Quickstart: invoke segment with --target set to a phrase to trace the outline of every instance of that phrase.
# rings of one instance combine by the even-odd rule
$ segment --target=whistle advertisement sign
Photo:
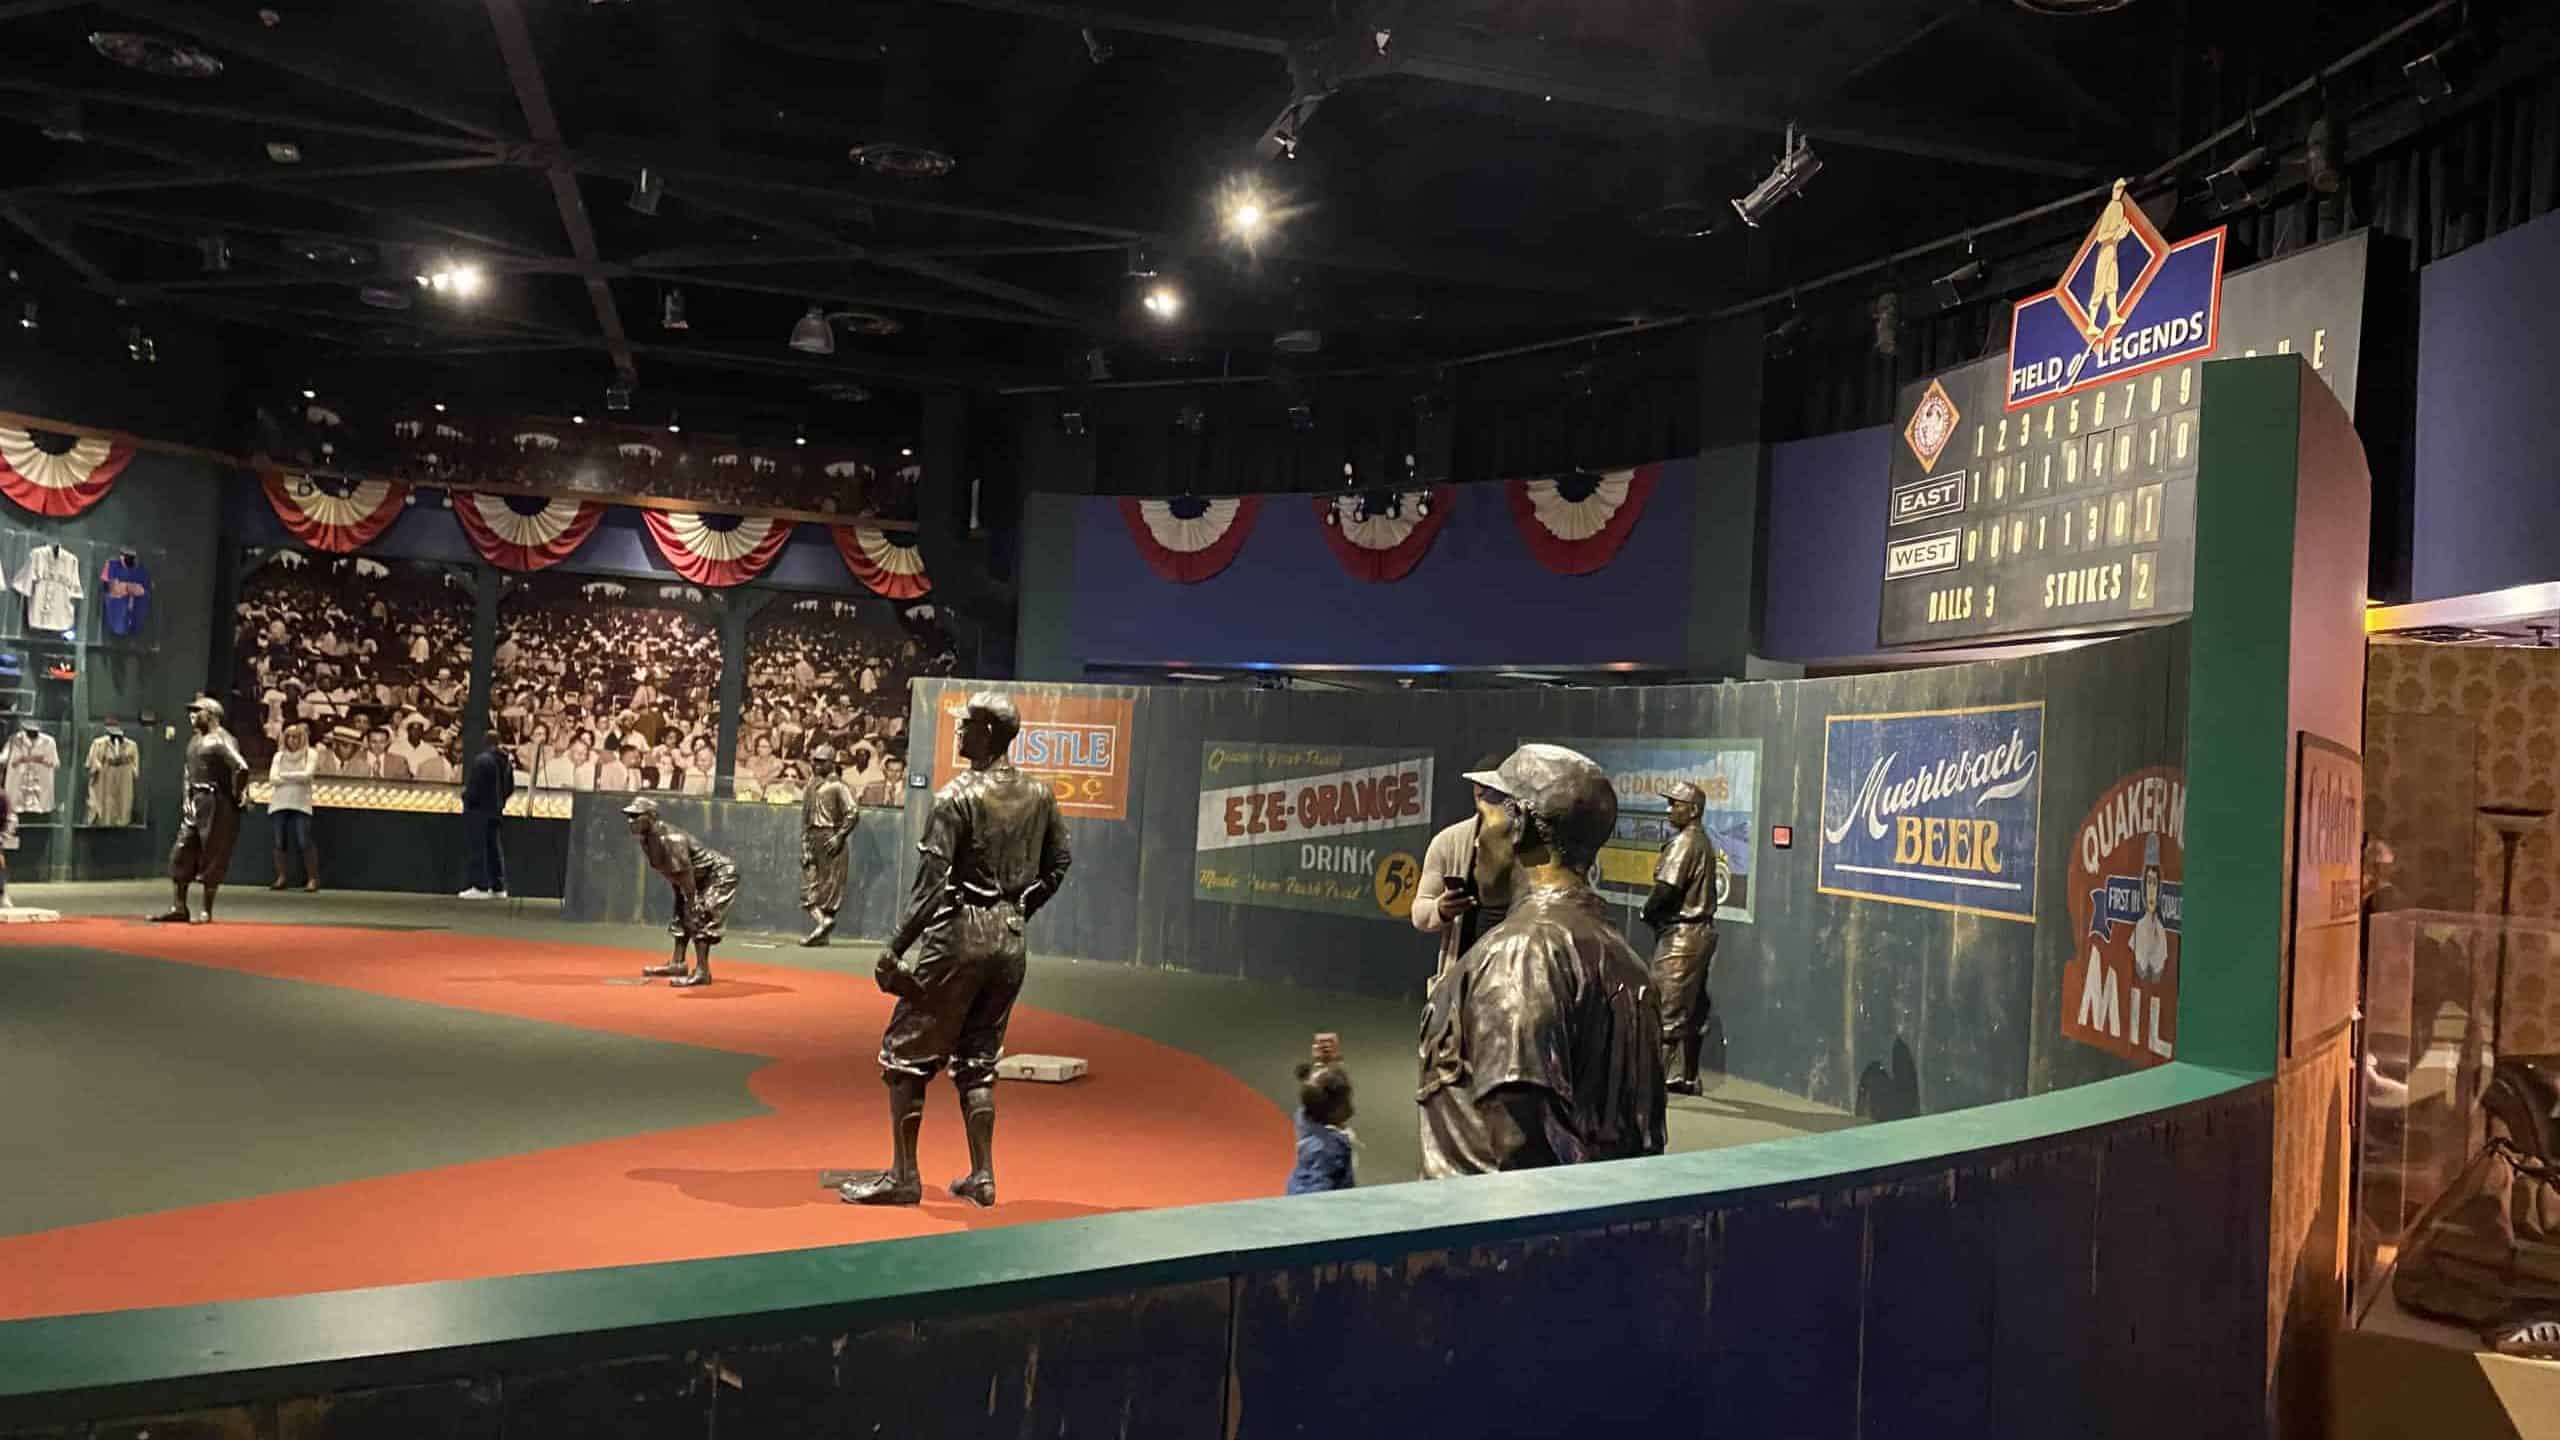
[[[1821,893],[2028,922],[2035,920],[2043,703],[2032,702],[1970,709],[1826,717],[1818,887]]]
[[[1195,897],[1202,900],[1314,911],[1375,919],[1406,919],[1419,884],[1422,857],[1431,837],[1433,756],[1371,747],[1250,742],[1210,742],[1204,745],[1195,844]]]
[[[1016,768],[1050,785],[1062,815],[1071,818],[1125,820],[1129,783],[1128,745],[1133,731],[1133,701],[1124,698],[1060,695],[1027,690],[1009,692],[1020,714],[1022,725],[1009,754]],[[943,688],[937,705],[942,718],[936,738],[935,783],[946,782],[967,768],[957,755],[956,721],[965,708],[969,691],[960,685]]]

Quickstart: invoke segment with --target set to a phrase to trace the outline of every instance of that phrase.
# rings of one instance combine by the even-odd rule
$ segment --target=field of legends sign
[[[1357,918],[1405,920],[1419,885],[1422,856],[1431,836],[1433,757],[1392,748],[1258,742],[1207,742],[1203,748],[1195,850],[1195,897],[1201,900],[1305,910]]]
[[[2061,1028],[2066,1037],[2148,1067],[2174,1058],[2182,914],[2183,842],[2186,790],[2182,771],[2152,767],[2121,778],[2103,794],[2073,836],[2068,893],[2074,952],[2064,971]]]
[[[1818,887],[1821,893],[2030,922],[2034,921],[2044,707],[2041,701],[1967,709],[1826,717]]]

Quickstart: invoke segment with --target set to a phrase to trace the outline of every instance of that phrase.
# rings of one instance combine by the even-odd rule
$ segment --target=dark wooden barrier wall
[[[1417,1000],[1435,956],[1434,942],[1399,919],[1344,917],[1194,899],[1193,864],[1202,744],[1216,740],[1398,745],[1435,756],[1435,821],[1445,824],[1469,811],[1462,772],[1528,738],[1747,737],[1762,742],[1756,920],[1725,923],[1713,984],[1731,1072],[1844,1108],[1854,1104],[1860,1071],[1906,1047],[1918,1064],[1924,1111],[1973,1106],[2123,1072],[2122,1062],[2059,1038],[2062,969],[2071,947],[2063,860],[2084,814],[2113,781],[2145,766],[2183,763],[2186,710],[2184,630],[2170,627],[2040,658],[1837,679],[1682,686],[1353,694],[1182,687],[1144,688],[1015,685],[1014,690],[1135,697],[1128,821],[1072,821],[1077,860],[1064,894],[1033,923],[1035,951]],[[2045,701],[2039,917],[2034,926],[1816,893],[1825,715],[1957,708],[2030,700]],[[919,682],[912,731],[930,734],[944,690],[971,682]],[[1770,848],[1769,825],[1793,825],[1794,849]],[[1629,911],[1620,914],[1633,939],[1650,942]]]
[[[2027,1103],[2055,1133],[2032,1140],[1993,1123],[1968,1153],[1920,1158],[1945,1117],[1709,1156],[1025,1226],[838,1250],[256,1302],[210,1314],[73,1317],[0,1328],[0,1435],[275,1440],[605,1435],[650,1437],[1091,1435],[1226,1440],[1295,1436],[1562,1436],[1628,1423],[1657,1440],[2232,1436],[2264,1433],[2261,1321],[2270,1088],[2177,1066]],[[34,1395],[46,1375],[149,1372],[164,1365],[197,1377]],[[1861,1173],[1784,1177],[1774,1154],[1884,1161]],[[198,1357],[215,1321],[249,1347],[227,1374]],[[260,1368],[297,1345],[339,1357],[295,1368]],[[1586,1210],[1539,1215],[1534,1200],[1572,1189]],[[1670,1195],[1713,1168],[1728,1177],[1721,1193]],[[27,1430],[76,1415],[119,1419]],[[383,1355],[343,1336],[385,1336]]]

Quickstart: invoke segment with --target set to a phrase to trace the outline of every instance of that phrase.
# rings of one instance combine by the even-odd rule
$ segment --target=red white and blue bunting
[[[1587,575],[1605,566],[1617,553],[1640,516],[1658,478],[1660,465],[1643,465],[1632,470],[1504,482],[1516,527],[1533,554],[1550,570],[1565,575]]]
[[[1211,499],[1187,495],[1169,500],[1121,499],[1122,517],[1148,566],[1160,577],[1178,583],[1196,583],[1218,574],[1234,559],[1256,518],[1262,497],[1248,496]]]
[[[1314,509],[1330,549],[1352,577],[1377,584],[1401,580],[1419,563],[1444,524],[1456,500],[1456,487],[1444,485],[1399,491],[1363,491],[1314,498]]]
[[[309,549],[336,554],[351,553],[379,537],[402,515],[407,501],[407,486],[384,480],[351,481],[269,470],[260,475],[261,486],[274,511],[294,539]]]
[[[73,438],[66,448],[54,449],[27,430],[0,427],[0,492],[34,514],[57,518],[79,515],[102,499],[135,452],[130,445],[92,437]]]
[[[911,532],[892,532],[867,524],[829,526],[834,544],[850,572],[864,587],[886,598],[899,601],[912,600],[929,593],[932,588],[923,557]]]
[[[574,499],[503,496],[456,491],[452,495],[453,510],[476,551],[490,564],[509,571],[530,572],[547,568],[569,557],[588,539],[604,516],[604,505]]]
[[[671,568],[696,585],[730,587],[755,578],[770,566],[788,541],[793,528],[792,522],[762,516],[746,517],[642,511],[648,531]]]

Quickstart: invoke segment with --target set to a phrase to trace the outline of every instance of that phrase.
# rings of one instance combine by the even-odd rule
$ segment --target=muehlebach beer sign
[[[2100,216],[2053,290],[2013,306],[2006,406],[2009,410],[2112,383],[2213,351],[2218,340],[2225,231],[2221,227],[2171,246],[2118,182]]]
[[[2035,914],[2043,704],[2029,702],[1970,709],[1826,717],[1818,888],[1821,893],[2032,922]]]

